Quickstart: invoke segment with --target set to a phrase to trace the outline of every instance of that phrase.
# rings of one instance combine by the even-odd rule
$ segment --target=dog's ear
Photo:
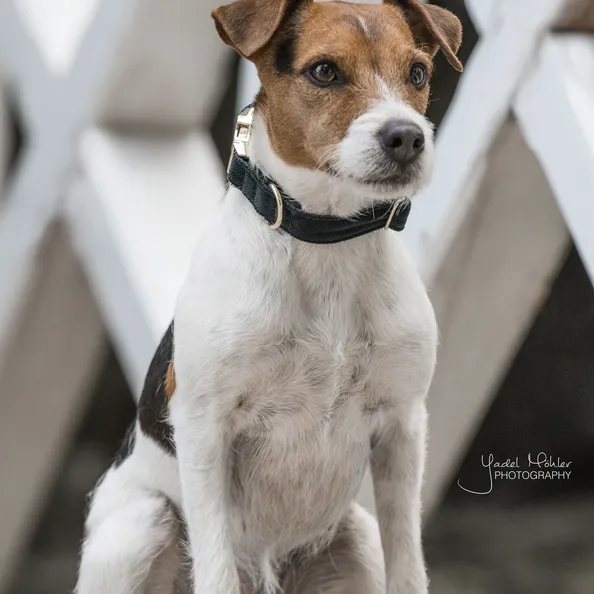
[[[433,55],[441,48],[451,66],[460,72],[464,69],[456,55],[462,43],[462,25],[460,21],[452,12],[430,4],[424,4],[418,0],[384,0],[384,2],[398,5],[402,10],[416,41]]]
[[[250,58],[267,44],[289,14],[300,4],[308,0],[240,0],[220,7],[214,10],[212,14],[218,32],[223,41],[232,47],[245,58]]]

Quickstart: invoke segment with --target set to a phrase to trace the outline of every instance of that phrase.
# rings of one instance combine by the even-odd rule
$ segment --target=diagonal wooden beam
[[[536,159],[526,144],[515,121],[511,118],[503,126],[487,158],[488,166],[477,192],[477,198],[431,285],[430,292],[441,331],[441,342],[436,373],[428,401],[430,417],[430,436],[424,497],[426,513],[431,513],[441,499],[470,443],[478,430],[505,373],[550,288],[566,250],[568,234],[554,196]]]
[[[536,153],[557,196],[559,203],[590,277],[594,281],[594,247],[587,223],[592,217],[592,203],[588,188],[592,187],[593,155],[592,135],[594,130],[591,106],[594,101],[594,44],[590,35],[547,34],[528,78],[518,91],[512,106],[532,150]],[[551,10],[546,19],[554,29],[594,31],[594,2],[590,0],[568,0],[559,7],[530,3],[538,0],[528,0],[524,11],[540,9]],[[484,30],[492,26],[493,10],[479,0],[467,0],[478,28]],[[569,177],[566,171],[573,171]],[[493,4],[497,0],[488,0]]]
[[[57,203],[63,192],[76,150],[76,137],[79,129],[89,121],[107,69],[120,36],[126,28],[132,0],[107,0],[102,3],[82,45],[70,77],[65,79],[56,78],[44,69],[43,57],[37,51],[11,1],[5,0],[0,6],[0,39],[4,39],[1,48],[7,69],[17,77],[28,136],[25,150],[7,193],[5,206],[0,213],[0,358],[7,333],[18,315],[21,298],[31,278],[39,246],[48,225],[56,215]]]
[[[163,332],[171,320],[177,295],[187,273],[196,237],[202,225],[207,224],[223,195],[223,169],[210,137],[203,133],[184,134],[172,137],[146,136],[139,138],[101,129],[91,129],[83,138],[81,154],[84,175],[68,195],[66,214],[80,256],[92,284],[105,320],[135,395],[139,395],[148,363]]]
[[[573,34],[547,36],[537,66],[521,89],[514,104],[514,109],[523,132],[531,148],[537,156],[557,197],[557,201],[590,278],[594,284],[594,47],[594,37]]]
[[[476,185],[481,176],[480,168],[496,134],[507,116],[516,89],[535,56],[540,38],[563,5],[564,0],[526,0],[520,3],[508,0],[497,3],[480,0],[472,0],[469,4],[473,13],[481,17],[483,24],[489,24],[491,28],[479,40],[468,63],[451,106],[441,126],[436,147],[436,167],[432,181],[426,192],[415,203],[415,213],[407,228],[406,242],[427,283],[431,284],[474,198]],[[507,11],[504,19],[500,13],[505,7]]]

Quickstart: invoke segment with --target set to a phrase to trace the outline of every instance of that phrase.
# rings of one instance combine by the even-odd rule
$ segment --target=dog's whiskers
[[[322,155],[316,164],[316,169],[321,170],[325,170],[329,167],[334,167],[337,161],[337,147],[331,147],[324,153]]]

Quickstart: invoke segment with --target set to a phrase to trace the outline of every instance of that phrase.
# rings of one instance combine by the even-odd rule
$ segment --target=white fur
[[[401,100],[387,86],[381,78],[377,76],[378,84],[382,99],[374,102],[369,109],[353,121],[346,136],[340,144],[335,166],[339,172],[355,180],[365,178],[374,167],[375,163],[381,156],[382,149],[379,144],[378,137],[379,130],[391,120],[404,120],[418,125],[423,132],[425,139],[425,149],[420,157],[420,165],[421,175],[407,186],[401,187],[394,196],[399,197],[411,197],[417,194],[422,187],[428,183],[433,170],[434,153],[433,134],[433,128],[427,119]]]
[[[367,23],[363,17],[361,15],[358,19],[361,25],[363,31],[368,38],[370,36],[369,31],[369,29]]]
[[[381,594],[384,590],[377,526],[360,510],[352,505],[371,455],[385,559],[388,594],[427,594],[427,585],[420,539],[420,490],[424,456],[425,398],[434,369],[437,333],[434,315],[423,286],[396,233],[381,231],[337,245],[309,245],[269,228],[239,191],[231,187],[217,217],[199,239],[190,274],[180,295],[175,316],[175,365],[177,388],[169,408],[177,447],[177,464],[138,432],[133,456],[107,474],[94,497],[77,594],[143,594],[149,568],[176,536],[165,500],[182,510],[187,524],[195,594],[237,594],[247,592],[243,576],[250,575],[270,593],[275,589],[275,568],[295,547],[304,550],[315,560],[317,552],[340,542],[336,528],[348,517],[354,539],[349,556],[335,555],[332,562],[341,570],[323,591],[333,594]],[[272,152],[263,121],[257,119],[250,148],[252,159],[308,209],[348,215],[384,197],[349,179],[287,166]],[[355,121],[340,149],[342,172],[357,173],[357,144],[363,151],[377,124],[396,114],[414,116],[400,104],[383,101]],[[319,592],[312,580],[296,594]],[[326,561],[321,573],[333,571]]]
[[[180,502],[179,476],[176,461],[165,453],[150,439],[137,429],[134,454],[117,467],[111,468],[101,480],[93,495],[93,501],[85,526],[87,534],[84,546],[76,592],[82,594],[173,594],[173,584],[180,569],[179,558],[172,558],[170,563],[163,563],[161,567],[154,567],[158,557],[174,557],[167,554],[168,549],[176,548],[175,539],[178,533],[178,527],[170,502]]]

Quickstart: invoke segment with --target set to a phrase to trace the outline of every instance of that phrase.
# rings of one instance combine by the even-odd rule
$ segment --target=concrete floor
[[[592,499],[577,498],[570,500],[524,505],[510,509],[493,505],[459,506],[447,506],[441,510],[435,520],[428,527],[425,539],[425,547],[430,570],[433,594],[591,594],[594,590],[594,507]]]

